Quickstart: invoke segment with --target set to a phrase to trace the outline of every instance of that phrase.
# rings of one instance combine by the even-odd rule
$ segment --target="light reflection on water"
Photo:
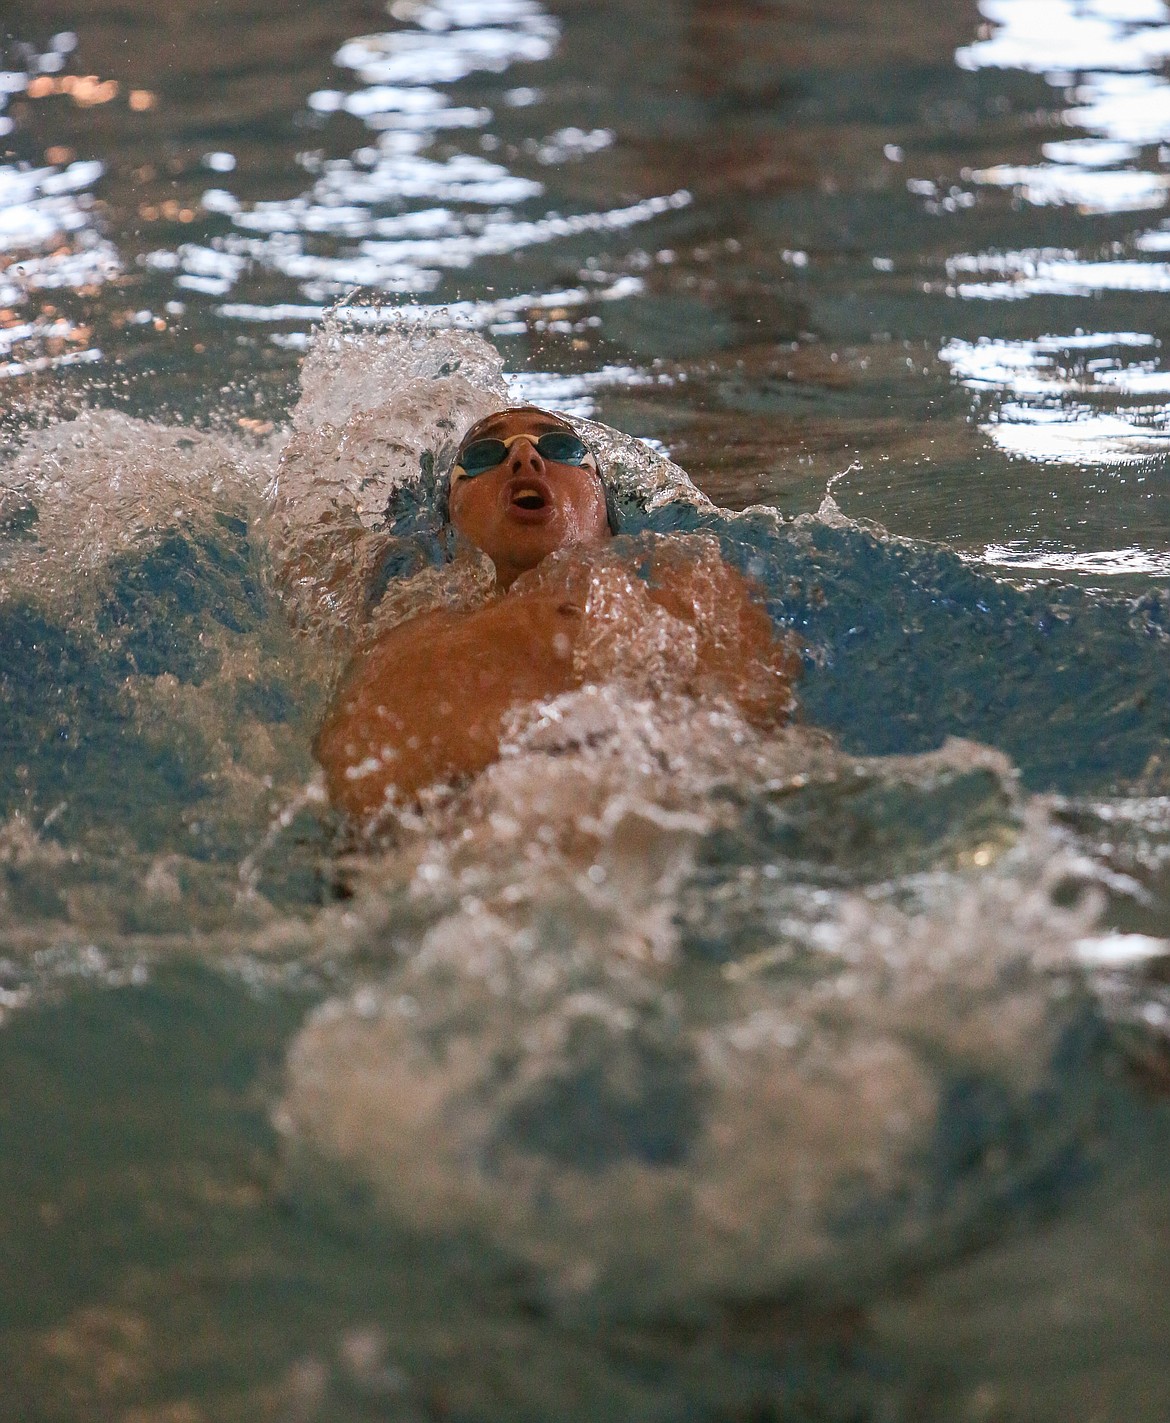
[[[681,192],[605,212],[521,221],[504,213],[459,218],[447,208],[429,209],[389,218],[369,218],[364,207],[269,204],[237,217],[238,226],[283,233],[298,222],[308,231],[371,235],[350,255],[334,258],[306,254],[294,240],[259,242],[225,238],[220,250],[190,246],[179,249],[176,264],[184,269],[184,277],[212,272],[216,285],[201,288],[219,296],[229,291],[248,259],[275,262],[286,275],[296,278],[306,296],[324,303],[357,286],[383,292],[419,293],[438,286],[442,269],[467,269],[479,258],[519,252],[523,248],[591,232],[617,232],[690,204],[690,194]],[[467,158],[459,184],[447,183],[454,161],[449,159],[443,176],[414,188],[398,183],[395,195],[478,201],[479,180],[487,169],[503,172],[477,159]],[[508,202],[510,195],[494,190],[489,201]],[[342,196],[355,201],[361,195],[351,189]],[[586,273],[596,280],[605,274]]]
[[[422,325],[435,322],[460,329],[487,329],[492,335],[512,335],[510,320],[533,312],[532,329],[570,331],[578,329],[575,323],[567,320],[568,312],[591,304],[623,300],[642,292],[642,283],[636,277],[623,277],[605,286],[591,290],[581,287],[542,293],[535,292],[494,300],[458,301],[430,304],[414,303],[402,308],[345,304],[341,309],[345,321],[360,327],[394,326],[401,320]],[[287,321],[304,323],[319,322],[331,308],[325,305],[283,304],[270,307],[245,303],[229,303],[220,308],[221,314],[230,318],[258,322]],[[579,329],[587,330],[591,318],[585,318]]]
[[[1170,85],[1160,70],[1170,50],[1170,12],[1160,0],[1091,0],[1086,5],[1072,0],[981,0],[980,9],[995,28],[991,35],[957,51],[956,62],[963,69],[1000,68],[1037,72],[1072,101],[1062,116],[1066,125],[1084,129],[1100,138],[1048,143],[1042,149],[1049,163],[1037,165],[999,165],[970,174],[975,183],[1015,188],[1026,201],[1039,204],[1071,204],[1086,212],[1120,212],[1162,206],[1166,195],[1166,175],[1121,167],[1139,161],[1141,149],[1170,137]]]
[[[500,76],[516,64],[537,64],[553,54],[561,28],[534,0],[497,0],[487,5],[444,0],[390,7],[403,28],[351,39],[333,57],[338,68],[351,71],[363,87],[353,91],[322,89],[307,96],[309,110],[324,117],[343,113],[358,119],[374,136],[346,158],[327,159],[315,151],[300,156],[314,183],[303,197],[241,205],[230,192],[216,188],[204,194],[204,208],[227,215],[237,230],[264,236],[216,238],[210,248],[187,245],[177,251],[178,285],[220,297],[227,294],[250,263],[291,277],[309,302],[327,304],[355,288],[392,295],[416,295],[438,289],[446,271],[466,271],[477,262],[595,232],[617,233],[688,204],[685,190],[598,212],[518,214],[544,195],[544,183],[488,156],[504,146],[491,132],[480,133],[477,152],[461,150],[433,157],[438,136],[485,130],[494,117],[491,107],[452,104],[443,89],[480,72]],[[529,159],[544,167],[580,160],[613,144],[613,131],[568,126],[523,145]],[[536,90],[504,90],[504,106],[532,108],[540,102]],[[311,240],[323,236],[357,242],[356,246],[314,252]],[[244,314],[228,303],[219,312],[229,318]],[[585,269],[585,279],[606,279]]]
[[[1099,395],[1141,398],[1170,391],[1170,373],[1159,369],[1157,360],[1103,354],[1087,357],[1084,352],[1145,349],[1158,345],[1152,337],[1133,333],[1079,333],[1064,338],[1048,335],[1033,341],[950,341],[939,354],[965,386],[995,399],[994,415],[981,428],[1003,451],[1042,462],[1105,465],[1137,463],[1164,452],[1170,437],[1170,412],[1161,406],[1137,404],[1100,410],[1091,403]],[[1093,567],[1101,555],[1095,554],[1051,567]],[[1157,559],[1143,567],[1141,559],[1131,565],[1133,571],[1161,572],[1164,562]]]
[[[102,351],[90,343],[91,331],[54,311],[36,311],[37,293],[98,288],[119,274],[122,265],[116,248],[102,233],[96,217],[93,189],[104,173],[104,164],[95,158],[74,161],[68,148],[47,154],[49,161],[37,167],[0,162],[0,379],[101,361]],[[54,86],[78,40],[72,32],[61,32],[43,49],[23,47],[23,68],[4,68],[0,50],[0,142],[13,133],[16,123],[5,111],[15,100],[36,88]],[[90,85],[95,103],[112,97],[101,85]],[[89,92],[78,92],[77,102],[90,102]]]
[[[981,253],[977,256],[958,255],[948,260],[948,274],[960,278],[965,274],[998,275],[1002,280],[977,282],[958,280],[950,289],[953,294],[968,300],[1017,300],[1032,296],[1092,296],[1107,292],[1163,293],[1170,290],[1170,264],[1134,260],[1086,261],[1069,252],[1026,251]]]
[[[388,22],[331,13],[301,70],[279,48],[280,16],[266,13],[229,93],[227,60],[173,16],[179,53],[214,69],[215,105],[200,108],[175,82],[152,108],[132,104],[150,57],[133,51],[117,78],[96,31],[18,52],[1,78],[0,140],[14,143],[0,171],[0,367],[21,399],[30,373],[81,383],[68,361],[111,375],[138,360],[150,415],[169,360],[190,417],[207,409],[251,432],[286,413],[278,400],[256,411],[224,373],[290,372],[331,302],[342,298],[349,326],[373,333],[399,322],[480,329],[501,344],[509,394],[608,421],[683,459],[722,500],[812,514],[831,475],[843,510],[933,542],[903,544],[844,521],[835,508],[786,530],[818,616],[850,606],[833,652],[841,657],[883,628],[890,658],[857,654],[855,729],[881,726],[883,688],[919,679],[964,715],[999,689],[969,675],[1034,637],[1041,657],[1068,625],[1068,664],[1135,623],[1154,663],[1165,623],[1157,586],[1170,578],[1170,523],[1159,491],[1170,437],[1166,231],[1149,214],[1165,203],[1167,9],[1161,4],[987,4],[980,39],[973,9],[936,6],[773,13],[743,2],[560,8],[518,0],[394,0]],[[244,844],[306,768],[309,727],[288,719],[315,679],[219,634],[235,655],[201,685],[157,668],[176,634],[170,604],[139,629],[110,601],[108,639],[139,637],[115,692],[133,686],[146,760],[183,739],[185,765],[150,759],[145,785],[180,779],[192,797],[175,851],[144,843],[140,854],[69,867],[68,805],[7,823],[0,858],[12,875],[4,953],[37,927],[24,904],[61,901],[93,935],[166,933],[195,953],[194,921],[238,914],[235,863],[186,856],[187,832]],[[1013,1378],[1001,1355],[962,1348],[963,1330],[982,1307],[1002,1348],[1033,1318],[1062,1346],[1079,1336],[1047,1298],[1076,1301],[1081,1242],[1108,1256],[1109,1209],[1067,1225],[1063,1251],[1035,1233],[1001,1247],[1007,1281],[943,1311],[885,1296],[873,1308],[911,1318],[897,1358],[922,1357],[939,1396],[923,1411],[912,1394],[840,1417],[987,1418],[1043,1393],[1029,1416],[1063,1422],[1076,1381],[1071,1350]],[[377,1251],[323,1258],[319,1232],[301,1226],[262,1309],[266,1353],[241,1329],[239,1376],[261,1380],[222,1415],[275,1418],[369,1414],[369,1379],[397,1377],[367,1319],[389,1273]],[[207,1313],[162,1362],[144,1295],[102,1317],[60,1308],[45,1329],[0,1340],[23,1370],[62,1368],[70,1418],[115,1375],[128,1409],[187,1347],[190,1379],[229,1356],[216,1277],[252,1279],[272,1201],[241,1165],[238,1181],[199,1180],[190,1199],[147,1200],[156,1217],[238,1231],[238,1256],[201,1262]],[[158,494],[158,516],[127,556],[117,594],[134,608],[139,554],[167,536],[179,500],[167,480],[196,461],[180,433],[111,422],[44,437],[59,497],[40,511],[39,545],[6,504],[27,580],[71,608],[74,572],[115,479]],[[1080,960],[1107,971],[1159,966],[1167,934],[1165,767],[1151,755],[1141,793],[1064,809],[1086,821],[1084,864],[1113,897],[1105,930],[1076,939]],[[1101,1262],[1121,1353],[1156,1331],[1157,1268],[1132,1276],[1125,1248]],[[81,944],[65,968],[50,957],[33,965],[72,1005],[75,982],[145,987],[146,971]],[[1127,1410],[1108,1361],[1089,1382],[1121,1418],[1157,1421],[1165,1349],[1151,1355],[1146,1392]],[[785,878],[776,857],[739,866],[705,905],[720,930],[724,909]],[[641,1384],[662,1419],[709,1417],[685,1400],[687,1363],[646,1352],[681,1384]],[[323,1276],[320,1312],[289,1330],[287,1257]],[[1118,664],[1105,709],[1083,688],[1087,718],[1156,718]],[[120,1044],[166,1042],[184,992],[162,985],[140,1034],[99,1029]],[[1089,585],[1085,597],[1049,612],[1040,594],[1004,614],[1002,577],[1032,590],[1052,579]],[[437,1389],[433,1416],[481,1417],[497,1386],[468,1367],[453,1409]],[[304,875],[305,915],[317,912],[311,848],[281,840],[267,870]],[[980,885],[997,846],[972,840],[935,886]],[[842,823],[828,816],[824,868],[833,874],[856,849],[844,778]],[[1164,990],[1125,979],[1133,1021],[1165,1030]],[[240,971],[264,1013],[282,970],[258,952]],[[32,991],[0,960],[0,1005],[20,1025]],[[250,565],[210,516],[209,569],[229,550],[227,585]],[[281,430],[260,448],[227,446],[237,474],[277,459]],[[1120,578],[1147,599],[1097,616],[1100,585]],[[215,1083],[150,1099],[156,1127],[180,1098],[201,1110]],[[559,1348],[533,1310],[521,1351],[546,1361]],[[266,108],[257,75],[269,61],[295,76]],[[834,931],[819,890],[808,897],[809,940]],[[774,1376],[730,1417],[767,1416]],[[81,1099],[70,1034],[53,1061]],[[881,831],[898,846],[913,816],[895,805]],[[560,1416],[547,1395],[538,1369],[529,1417]],[[164,569],[182,613],[181,539]],[[1052,687],[1021,682],[1003,720]],[[158,1274],[188,1265],[187,1245],[166,1244]],[[255,479],[225,513],[238,538]],[[216,981],[209,1018],[245,997]],[[944,1299],[973,1275],[961,1266],[933,1283]],[[982,662],[952,640],[991,631]],[[54,1201],[10,1190],[2,1200],[32,1212]],[[448,1336],[424,1320],[417,1358]],[[205,1397],[152,1406],[193,1417]],[[272,954],[308,953],[291,929]],[[103,471],[92,492],[75,473],[86,461]],[[231,1015],[216,1052],[239,1051]],[[69,1181],[101,1198],[83,1163]],[[763,943],[750,972],[772,965],[776,946]],[[119,510],[107,537],[139,531]],[[217,801],[196,784],[209,763]],[[387,393],[369,372],[370,407]]]
[[[1140,575],[1162,579],[1170,577],[1170,553],[1154,554],[1138,546],[1090,553],[1081,553],[1020,543],[1016,545],[987,545],[977,561],[1010,570],[1030,570],[1097,577]]]
[[[1142,332],[1078,332],[1064,337],[1048,334],[1032,340],[950,341],[939,353],[961,384],[980,394],[982,431],[1006,454],[1041,463],[1105,468],[1145,465],[1170,450],[1170,408],[1146,403],[1151,395],[1170,393],[1170,373],[1160,368],[1159,341]],[[1052,541],[1014,540],[990,543],[975,557],[991,566],[1081,576],[1119,575],[1163,578],[1170,575],[1170,552],[1135,544],[1120,548],[1077,551]]]
[[[971,73],[1011,69],[1041,75],[1059,99],[1051,119],[1084,135],[1040,143],[1041,162],[1004,162],[964,169],[963,179],[977,188],[1007,190],[1016,204],[1073,208],[1083,219],[1105,218],[1162,207],[1166,200],[1165,141],[1170,135],[1170,84],[1162,71],[1170,46],[1170,12],[1160,0],[980,0],[986,23],[978,40],[956,51],[956,64]],[[938,353],[956,380],[979,394],[978,428],[1007,457],[1043,464],[1118,470],[1164,460],[1170,438],[1170,411],[1161,401],[1170,386],[1159,352],[1163,323],[1151,314],[1148,332],[1117,335],[1084,329],[1080,315],[1070,335],[1026,334],[1027,316],[1011,338],[986,335],[945,340]],[[1164,250],[1162,229],[1095,239],[1086,225],[1084,246],[1014,248],[1007,242],[947,258],[945,294],[966,303],[989,304],[988,325],[1000,304],[1146,296],[1155,300],[1170,290],[1170,269],[1157,255]],[[1166,574],[1166,554],[1160,546],[1099,547],[1078,549],[1061,540],[1001,538],[987,544],[983,556],[989,563],[1075,574],[1125,573],[1157,577]]]
[[[47,317],[31,310],[36,294],[98,286],[116,276],[122,268],[115,247],[100,234],[94,219],[91,190],[104,171],[100,161],[86,161],[29,170],[0,165],[0,309],[0,377],[21,375],[73,363],[99,361],[102,352],[89,344],[89,332],[62,317]]]
[[[154,292],[150,304],[105,314],[120,331],[169,332],[193,316],[263,328],[272,352],[303,350],[307,325],[354,291],[406,304],[423,321],[440,311],[455,324],[487,328],[495,336],[592,335],[601,322],[597,308],[641,294],[644,285],[607,252],[625,232],[680,211],[693,201],[683,187],[597,206],[561,195],[550,202],[543,175],[559,167],[586,164],[616,142],[613,128],[560,122],[537,126],[546,101],[542,89],[506,80],[529,76],[556,52],[563,27],[535,0],[422,0],[389,7],[394,29],[346,39],[333,53],[334,72],[358,87],[318,87],[303,93],[297,123],[310,136],[294,157],[309,186],[291,197],[258,196],[232,145],[205,146],[190,176],[205,178],[199,193],[136,204],[139,223],[189,226],[190,236],[137,251],[109,230],[108,210],[90,191],[112,176],[99,158],[36,167],[25,161],[0,170],[0,247],[12,255],[0,275],[0,294],[7,306],[53,286],[86,298],[100,282],[133,288],[146,272]],[[50,307],[45,315],[10,323],[2,374],[18,376],[77,361],[103,363],[103,347],[85,342],[89,327]],[[19,41],[11,49],[19,67],[4,72],[3,97],[51,94],[44,77],[83,63],[75,35],[61,35],[44,50]],[[116,98],[137,112],[156,108],[158,95],[104,80],[100,98],[82,97],[79,76],[66,72],[51,83],[77,105]],[[526,250],[547,248],[562,280],[531,290],[505,267]],[[356,121],[366,137],[343,157],[335,139]],[[134,169],[135,182],[154,182],[162,165],[148,162]],[[526,136],[513,142],[491,130],[514,131],[521,112]],[[73,151],[49,144],[48,157]]]
[[[517,402],[549,407],[584,418],[592,416],[598,411],[594,393],[605,388],[624,388],[652,385],[669,385],[670,378],[664,375],[654,376],[629,367],[607,366],[598,371],[573,375],[529,370],[514,373],[508,376],[510,397]]]

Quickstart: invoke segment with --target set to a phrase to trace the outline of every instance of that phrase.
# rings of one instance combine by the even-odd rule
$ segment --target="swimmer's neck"
[[[496,566],[494,592],[498,595],[506,594],[521,575],[530,570],[522,569],[502,570]]]
[[[492,561],[495,572],[494,592],[499,595],[506,594],[522,576],[544,566],[557,555],[569,552],[585,556],[599,551],[611,540],[608,532],[603,540],[570,540],[545,554],[534,562],[515,562],[510,560]]]
[[[530,566],[503,566],[493,564],[495,571],[495,580],[491,594],[496,597],[501,597],[509,593],[513,586],[524,574],[533,572],[538,568],[542,567],[548,562],[549,555]]]

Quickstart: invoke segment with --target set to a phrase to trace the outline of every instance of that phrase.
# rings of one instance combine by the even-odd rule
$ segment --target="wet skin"
[[[386,631],[352,659],[314,744],[335,807],[364,824],[374,824],[393,793],[410,798],[429,785],[474,775],[497,759],[506,715],[515,707],[548,699],[608,674],[584,648],[581,634],[587,622],[588,549],[601,549],[611,540],[603,487],[594,466],[561,464],[542,458],[535,440],[564,423],[540,411],[505,411],[474,428],[474,437],[512,438],[503,463],[472,478],[453,479],[449,511],[455,528],[490,557],[496,570],[498,596],[473,611],[433,610]],[[701,569],[684,555],[655,558],[647,581],[634,577],[618,591],[631,626],[657,606],[696,630],[697,656],[688,692],[726,696],[757,725],[774,725],[786,718],[797,660],[775,637],[769,618],[745,578],[720,560]],[[585,555],[557,565],[545,562],[555,551],[574,549]]]
[[[585,465],[560,464],[543,458],[534,443],[545,433],[568,428],[561,420],[534,410],[506,411],[473,427],[474,438],[515,439],[501,465],[473,477],[453,477],[449,503],[452,524],[492,560],[501,592],[508,589],[520,574],[537,566],[549,553],[564,547],[604,543],[610,537],[604,491],[592,454]]]

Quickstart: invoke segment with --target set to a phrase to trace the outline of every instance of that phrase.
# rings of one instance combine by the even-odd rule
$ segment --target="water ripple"
[[[956,64],[968,71],[995,67],[1042,74],[1052,87],[1071,92],[1072,104],[1061,116],[1065,124],[1097,136],[1092,139],[1045,145],[1046,165],[1001,165],[971,173],[975,184],[1013,188],[1027,203],[1071,205],[1089,213],[1122,212],[1161,206],[1166,201],[1166,175],[1119,165],[1139,162],[1141,147],[1165,141],[1170,134],[1170,85],[1161,71],[1170,50],[1170,12],[1160,0],[981,0],[980,11],[996,28],[987,37],[956,51]]]
[[[1033,340],[951,340],[939,353],[960,383],[995,402],[990,415],[979,427],[1006,453],[1041,462],[1117,465],[1135,463],[1166,452],[1170,441],[1170,410],[1160,405],[1118,403],[1128,396],[1135,400],[1170,391],[1170,376],[1149,353],[1160,344],[1150,334],[1098,332],[1043,336]],[[1139,571],[1130,558],[1108,571]],[[1113,560],[1114,554],[1085,556]],[[1161,572],[1161,564],[1140,571]]]

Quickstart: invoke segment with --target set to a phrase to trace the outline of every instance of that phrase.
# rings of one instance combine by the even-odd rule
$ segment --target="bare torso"
[[[651,692],[669,690],[730,700],[753,725],[777,725],[788,717],[799,659],[777,636],[751,585],[704,541],[655,540],[648,559],[606,552],[553,557],[482,606],[463,611],[439,610],[421,614],[384,632],[352,659],[315,742],[315,753],[324,769],[331,800],[337,808],[362,823],[375,822],[391,797],[411,798],[427,786],[474,775],[497,759],[508,716],[518,707],[541,702],[595,681],[630,677]],[[652,668],[651,644],[659,650]]]

